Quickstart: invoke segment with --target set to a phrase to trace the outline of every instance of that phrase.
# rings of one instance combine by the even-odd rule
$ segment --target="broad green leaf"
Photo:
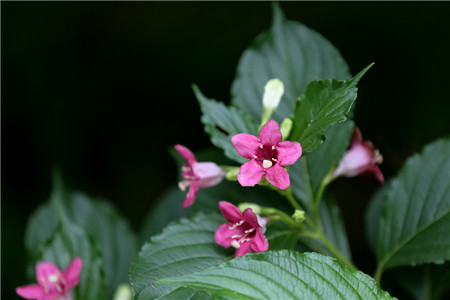
[[[95,240],[105,263],[104,268],[107,279],[108,290],[107,294],[110,298],[119,284],[128,282],[128,270],[137,253],[137,239],[125,219],[108,203],[100,199],[89,198],[87,195],[77,192],[66,191],[61,193],[61,201],[68,218],[82,230],[86,229]],[[30,276],[34,276],[34,265],[37,259],[38,247],[47,240],[56,229],[58,224],[55,208],[50,201],[41,205],[31,217],[27,226],[25,242],[27,250],[31,258],[30,266],[28,272]]]
[[[324,132],[335,124],[345,121],[357,96],[357,89],[356,85],[361,78],[373,64],[372,63],[350,80],[341,80],[330,79],[310,82],[304,94],[301,95],[296,106],[293,119],[294,123],[291,134],[289,139],[299,141],[302,146],[303,152],[311,152],[321,145],[325,139]]]
[[[298,242],[300,236],[299,232],[291,230],[293,229],[280,221],[274,223],[267,227],[267,232],[266,230],[265,235],[269,243],[269,250],[295,249]]]
[[[46,261],[53,262],[62,270],[66,268],[74,258],[78,256],[82,258],[83,262],[79,285],[74,289],[74,299],[106,299],[106,277],[104,273],[104,262],[98,246],[92,236],[83,228],[73,223],[65,223],[60,225],[48,242],[39,248],[41,253],[38,257],[38,261]]]
[[[135,300],[141,299],[146,300],[158,298],[170,299],[183,298],[179,295],[190,295],[196,294],[194,290],[186,291],[175,286],[161,285],[155,284],[155,281],[168,276],[177,276],[191,273],[223,261],[233,253],[217,245],[214,238],[214,234],[219,225],[225,222],[223,217],[217,213],[207,214],[201,213],[190,219],[185,219],[172,223],[168,226],[158,235],[151,238],[151,240],[144,245],[133,263],[129,273],[131,285]]]
[[[377,255],[378,265],[378,274],[384,270],[398,266],[416,265],[427,263],[441,263],[445,260],[450,260],[450,150],[450,138],[445,138],[432,143],[426,146],[421,153],[415,155],[409,159],[391,184],[384,204],[383,213],[378,231]]]
[[[390,270],[386,273],[386,277],[398,283],[402,287],[416,300],[436,300],[443,299],[442,297],[444,293],[450,291],[450,264],[449,262],[439,265],[426,264],[426,265],[415,267],[403,267]]]
[[[391,180],[379,188],[375,195],[372,198],[367,209],[365,217],[365,227],[366,239],[370,249],[376,254],[378,232],[379,226],[381,219],[382,213],[385,200],[390,188]]]
[[[348,120],[340,124],[336,125],[332,127],[325,133],[326,139],[322,145],[312,153],[305,154],[299,161],[292,166],[289,171],[291,179],[291,186],[295,196],[300,200],[302,204],[306,209],[310,209],[316,194],[324,178],[329,171],[336,167],[349,145],[354,126],[354,121]]]
[[[205,126],[205,130],[210,136],[211,142],[216,146],[224,150],[225,155],[229,158],[239,163],[245,163],[247,160],[238,154],[231,142],[231,137],[236,134],[241,133],[257,134],[257,126],[254,120],[246,113],[235,107],[231,106],[227,107],[222,103],[215,100],[206,98],[194,84],[193,89],[200,106],[202,113],[202,121]]]
[[[351,259],[351,254],[347,236],[345,227],[342,216],[336,202],[330,193],[325,193],[321,202],[319,213],[321,221],[325,235],[328,239],[346,258]],[[329,255],[333,255],[330,253],[324,252]]]
[[[260,34],[246,51],[242,54],[237,69],[236,76],[231,88],[232,103],[251,115],[256,120],[260,120],[262,112],[262,98],[265,84],[269,79],[278,78],[284,83],[285,93],[278,108],[272,117],[279,122],[292,114],[298,97],[305,91],[306,87],[311,81],[328,78],[345,79],[350,78],[350,73],[347,65],[337,49],[320,34],[300,23],[286,20],[277,3],[273,5],[273,23],[269,30]]]
[[[83,261],[82,271],[80,277],[80,282],[74,290],[74,299],[106,299],[106,277],[104,273],[104,262],[98,246],[92,235],[85,229],[71,221],[65,209],[62,204],[66,194],[61,184],[57,184],[54,188],[51,197],[52,203],[59,203],[58,221],[57,228],[53,229],[50,239],[43,244],[39,246],[39,253],[37,257],[38,261],[47,261],[55,263],[61,270],[65,269],[75,257],[80,256]]]
[[[220,295],[226,299],[393,299],[387,292],[382,291],[374,279],[361,272],[352,270],[342,265],[335,259],[315,253],[301,253],[292,251],[283,250],[249,254],[243,257],[236,258],[216,266],[210,267],[195,273],[182,276],[166,278],[157,282],[160,283],[190,287]]]

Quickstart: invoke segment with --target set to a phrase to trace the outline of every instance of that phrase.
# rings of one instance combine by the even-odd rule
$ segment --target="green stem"
[[[381,278],[383,271],[382,265],[378,264],[376,270],[374,277],[377,282],[380,283]]]
[[[298,202],[295,199],[293,195],[291,187],[289,187],[285,192],[285,196],[290,203],[293,207],[295,209],[302,210],[302,208]]]
[[[334,168],[331,168],[322,181],[316,194],[313,203],[312,215],[313,219],[316,223],[320,224],[319,216],[319,212],[320,204],[323,194],[324,191],[326,187],[333,179]]]
[[[262,212],[263,211],[267,214],[274,214],[280,217],[280,221],[281,220],[287,224],[292,226],[295,228],[301,229],[303,228],[302,224],[300,224],[296,222],[288,215],[282,211],[274,208],[265,207],[261,207]]]
[[[349,267],[355,270],[357,270],[357,267],[340,252],[326,237],[325,235],[321,234],[318,236],[318,240],[320,240],[333,255],[340,261]]]

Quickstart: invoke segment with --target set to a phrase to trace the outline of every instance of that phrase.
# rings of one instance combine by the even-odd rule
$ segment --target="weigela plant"
[[[400,286],[415,299],[439,299],[448,288],[450,264],[450,217],[450,138],[445,138],[431,143],[407,161],[404,167],[384,185],[384,176],[380,168],[382,157],[370,141],[363,141],[360,130],[352,119],[358,84],[373,63],[352,77],[346,62],[335,47],[316,32],[297,22],[287,20],[278,5],[274,3],[272,28],[260,35],[242,55],[232,84],[230,105],[208,98],[193,84],[193,89],[201,110],[201,121],[215,149],[208,149],[208,160],[201,152],[195,153],[180,144],[175,145],[176,157],[184,159],[180,174],[181,181],[154,202],[142,223],[139,238],[123,217],[107,202],[70,190],[56,173],[50,201],[42,205],[30,219],[27,229],[26,246],[30,262],[29,274],[37,278],[38,284],[18,287],[16,293],[27,299],[89,300],[210,299],[393,299],[382,287]],[[367,243],[375,255],[373,277],[360,272],[354,262],[339,204],[353,199],[335,199],[330,184],[338,185],[345,179],[333,181],[337,178],[361,175],[375,175],[380,188],[371,201],[365,214]],[[77,257],[63,272],[55,266]],[[182,122],[174,129],[186,135]],[[31,271],[37,263],[36,274]]]

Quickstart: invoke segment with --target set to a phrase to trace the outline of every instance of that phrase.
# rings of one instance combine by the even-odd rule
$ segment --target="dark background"
[[[271,7],[269,2],[220,3],[154,2],[121,3],[117,2],[5,2],[1,1],[2,83],[2,299],[17,299],[13,288],[26,283],[23,237],[27,219],[32,211],[48,197],[51,187],[51,167],[58,164],[67,183],[74,188],[110,199],[137,230],[143,217],[155,199],[177,180],[175,166],[166,149],[176,143],[183,143],[195,151],[211,145],[201,123],[199,109],[189,85],[196,82],[206,95],[229,103],[229,91],[240,55],[259,33],[269,28],[271,20]],[[360,2],[326,2],[306,3],[282,2],[281,6],[288,19],[299,21],[321,33],[338,48],[354,74],[371,62],[377,63],[360,82],[355,117],[365,139],[371,139],[384,155],[385,161],[381,168],[388,179],[398,171],[405,159],[430,141],[450,133],[449,111],[450,29],[450,3]],[[366,246],[363,228],[363,212],[371,196],[379,185],[374,179],[338,179],[332,187],[343,210],[355,262],[365,272],[373,274],[374,260]]]

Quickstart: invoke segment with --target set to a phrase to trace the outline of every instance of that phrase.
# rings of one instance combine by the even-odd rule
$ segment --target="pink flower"
[[[16,291],[18,295],[26,299],[47,300],[53,299],[54,300],[72,300],[72,295],[70,289],[74,287],[79,283],[82,264],[82,259],[77,256],[63,272],[62,272],[53,264],[49,262],[42,262],[36,265],[36,277],[39,284],[33,284],[17,287]]]
[[[223,215],[228,221],[230,222],[219,226],[215,233],[215,239],[218,244],[226,248],[232,247],[236,248],[235,257],[242,256],[248,253],[255,252],[263,252],[268,250],[269,245],[264,233],[266,229],[266,219],[260,217],[254,213],[251,208],[247,208],[242,214],[237,207],[230,203],[225,201],[219,202],[219,207]]]
[[[374,148],[373,144],[369,141],[363,141],[361,133],[358,127],[355,126],[350,149],[345,153],[334,173],[334,178],[341,176],[352,177],[361,174],[369,176],[372,174],[382,183],[384,183],[384,177],[377,164],[381,164],[383,159],[378,150]]]
[[[277,121],[269,120],[261,129],[258,137],[245,133],[241,133],[233,136],[231,140],[237,152],[243,157],[251,160],[241,166],[238,176],[239,183],[243,186],[253,186],[260,182],[263,176],[274,186],[282,190],[287,189],[290,185],[289,175],[284,166],[292,165],[299,159],[302,153],[301,143],[288,141],[282,142],[282,136]]]
[[[182,176],[184,181],[179,182],[180,189],[184,191],[187,187],[191,186],[186,196],[182,207],[186,208],[192,205],[196,198],[199,189],[209,187],[216,185],[222,181],[226,173],[216,164],[212,162],[197,162],[193,153],[187,148],[178,144],[174,147],[186,161],[185,165],[182,168]]]

